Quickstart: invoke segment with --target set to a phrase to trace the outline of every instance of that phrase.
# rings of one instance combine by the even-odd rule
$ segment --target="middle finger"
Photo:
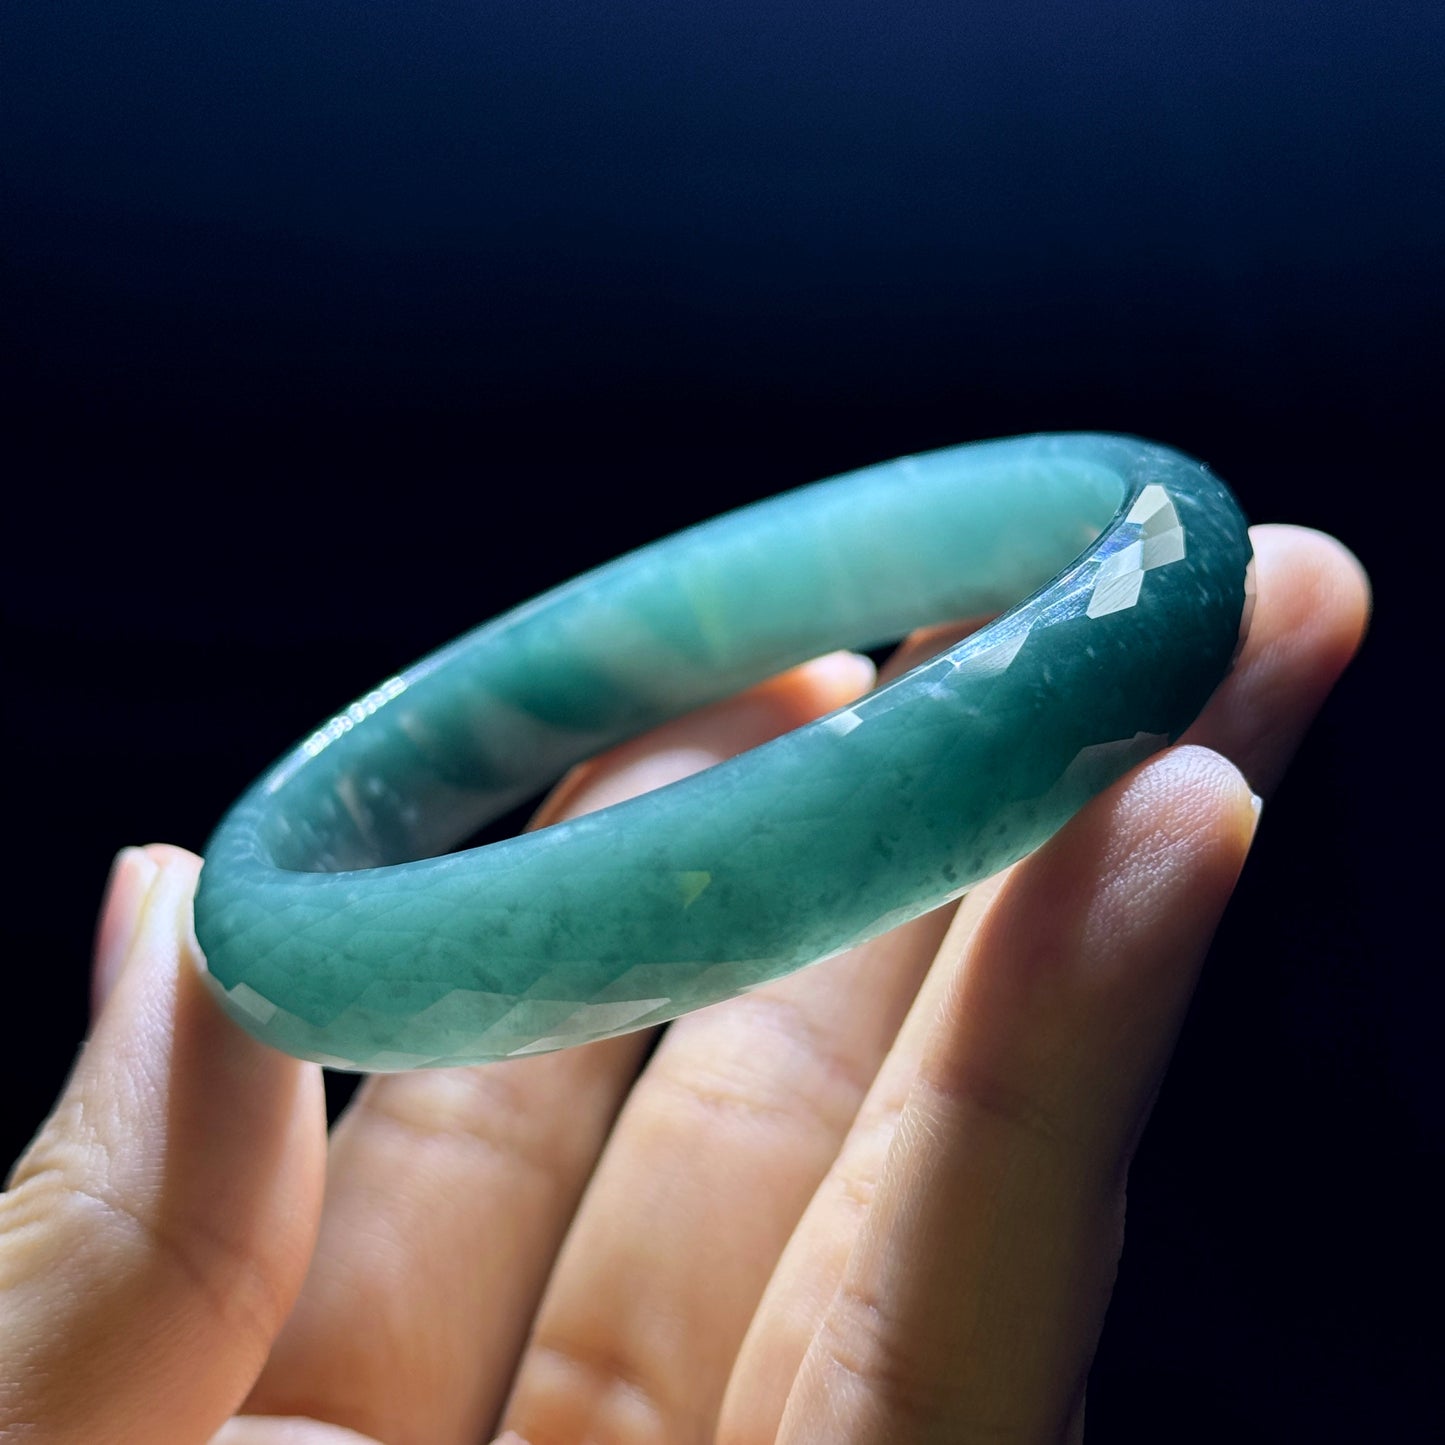
[[[505,1422],[524,1439],[654,1442],[710,1441],[732,1363],[775,1263],[814,1190],[826,1173],[947,929],[952,909],[945,907],[824,963],[673,1023],[628,1100],[557,1263]],[[958,629],[936,629],[911,639],[885,670],[885,677],[908,669],[957,638]]]
[[[548,1271],[610,1124],[647,1046],[649,1035],[633,1034],[560,1053],[466,1068],[378,1076],[365,1085],[333,1134],[320,1239],[300,1298],[247,1405],[253,1413],[308,1417],[348,1427],[393,1445],[473,1442],[495,1419]],[[864,682],[861,660],[835,654],[650,734],[573,773],[539,817],[538,823],[594,809],[690,773],[852,700]]]

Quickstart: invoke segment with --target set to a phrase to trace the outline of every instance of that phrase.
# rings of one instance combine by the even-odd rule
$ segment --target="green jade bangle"
[[[246,793],[209,841],[195,920],[212,987],[232,1017],[276,1048],[339,1068],[374,1071],[468,1064],[558,1049],[650,1026],[752,989],[929,911],[1038,847],[1092,796],[1184,731],[1228,672],[1247,623],[1252,547],[1231,493],[1200,463],[1137,439],[1078,433],[963,445],[865,468],[747,507],[634,552],[482,626],[366,695],[304,740]],[[446,852],[585,757],[832,648],[877,646],[925,624],[1000,613],[993,623],[858,702],[688,779],[576,819],[468,851]]]

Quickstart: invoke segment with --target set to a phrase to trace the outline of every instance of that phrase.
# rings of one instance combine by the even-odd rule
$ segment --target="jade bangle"
[[[240,799],[207,846],[195,922],[214,991],[237,1021],[280,1050],[342,1068],[373,1071],[467,1064],[557,1049],[652,1025],[748,990],[931,910],[1038,846],[1090,797],[1184,731],[1229,669],[1247,620],[1251,550],[1244,520],[1227,489],[1199,462],[1137,439],[1088,434],[1029,437],[955,447],[866,468],[739,510],[628,555],[477,629],[361,698],[302,741]],[[699,775],[587,816],[467,852],[445,852],[582,758],[831,648],[876,646],[924,624],[997,613],[997,621],[860,701]]]

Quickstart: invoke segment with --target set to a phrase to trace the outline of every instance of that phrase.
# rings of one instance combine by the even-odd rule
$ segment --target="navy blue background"
[[[1091,1440],[1425,1439],[1441,1336],[1429,1314],[1441,1131],[1427,863],[1434,841],[1428,637],[1439,478],[1433,427],[1445,309],[1445,10],[1431,3],[856,3],[456,3],[49,3],[9,9],[4,22],[6,605],[13,860],[4,932],[9,971],[0,1140],[13,1154],[54,1095],[83,1030],[88,930],[111,852],[156,837],[199,847],[228,800],[279,750],[345,699],[473,623],[624,548],[782,487],[905,451],[990,435],[1076,427],[1141,432],[1203,456],[1231,481],[1252,516],[1322,525],[1351,543],[1377,576],[1376,631],[1268,813],[1134,1174],[1128,1250],[1091,1390]]]

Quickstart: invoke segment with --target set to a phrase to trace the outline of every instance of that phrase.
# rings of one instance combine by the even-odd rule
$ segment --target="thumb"
[[[125,851],[117,858],[98,930],[95,977],[100,1016],[54,1111],[16,1167],[0,1202],[0,1438],[14,1430],[37,1442],[86,1441],[90,1445],[189,1445],[208,1438],[243,1399],[300,1287],[317,1228],[324,1168],[325,1115],[319,1068],[278,1055],[235,1028],[213,1004],[199,975],[190,912],[200,861],[182,850],[160,845]]]

